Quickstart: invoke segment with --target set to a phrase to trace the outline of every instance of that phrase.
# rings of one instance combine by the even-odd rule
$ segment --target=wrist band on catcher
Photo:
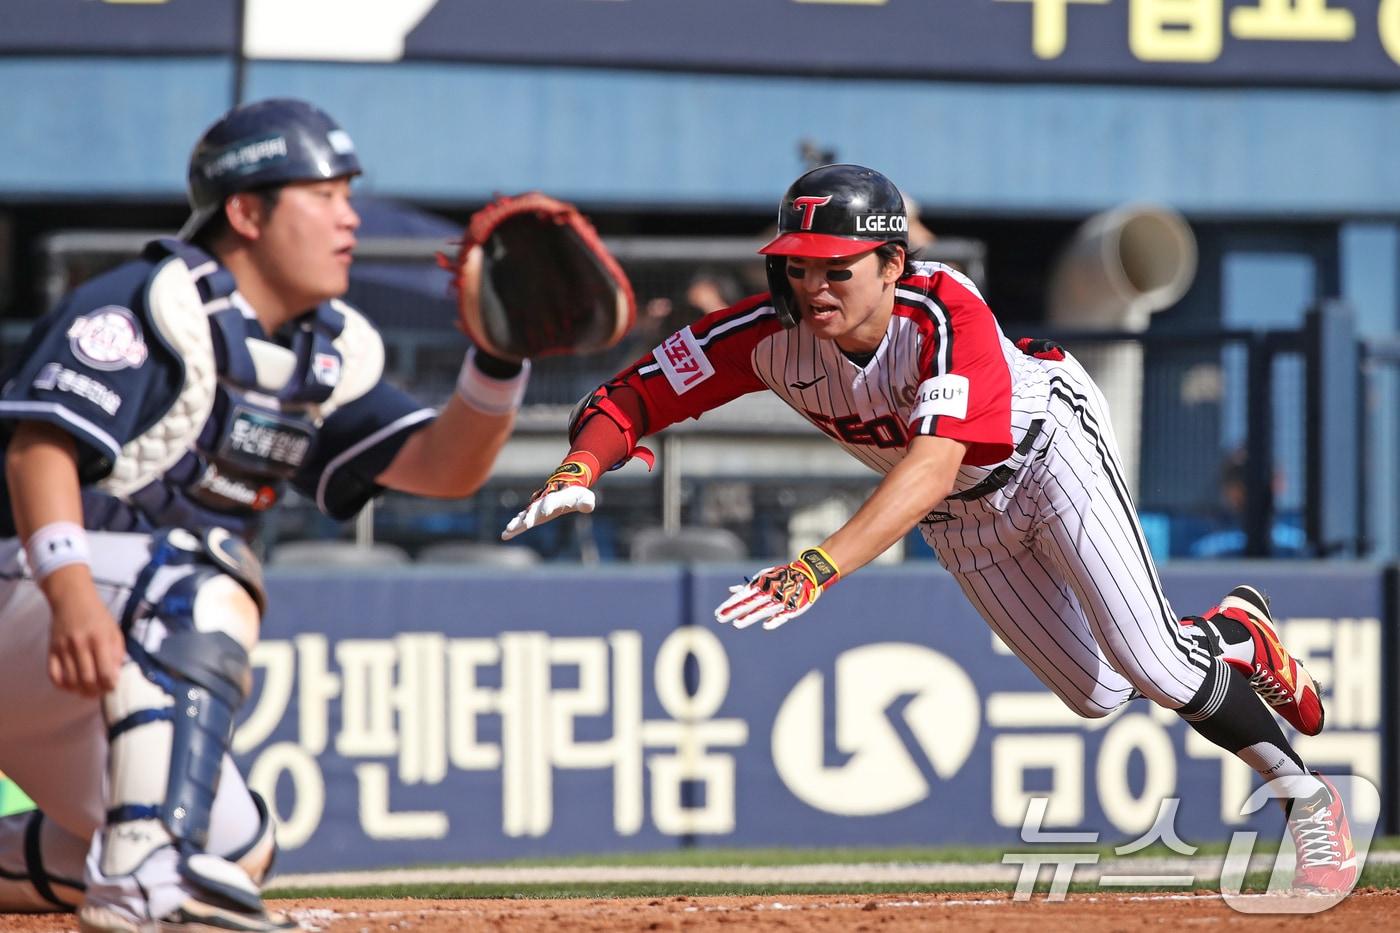
[[[75,563],[90,564],[90,551],[86,531],[74,522],[58,521],[42,526],[31,535],[25,545],[32,575],[35,580],[41,580],[62,567]]]
[[[475,350],[474,365],[484,374],[498,380],[507,380],[513,378],[523,370],[524,360],[512,360],[494,356],[477,346]]]
[[[530,360],[523,360],[519,374],[507,379],[493,378],[482,371],[476,362],[477,351],[475,347],[468,350],[457,380],[456,393],[466,404],[487,414],[500,415],[508,414],[518,409],[522,403],[531,368]]]

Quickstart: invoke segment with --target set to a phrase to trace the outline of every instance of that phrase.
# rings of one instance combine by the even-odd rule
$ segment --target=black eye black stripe
[[[828,282],[845,281],[850,280],[853,276],[853,271],[850,269],[827,269],[825,276]],[[805,277],[806,272],[806,268],[793,266],[789,264],[787,267],[787,275],[791,278],[800,280]]]

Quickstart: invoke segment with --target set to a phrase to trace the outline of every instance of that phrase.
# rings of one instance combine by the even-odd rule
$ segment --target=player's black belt
[[[960,501],[971,501],[985,497],[1004,488],[1010,481],[1019,467],[1002,464],[994,469],[981,481],[966,490],[948,495],[947,500]],[[1036,419],[1031,422],[1022,439],[1015,449],[1014,455],[1021,458],[1023,462],[1042,432],[1045,419]]]

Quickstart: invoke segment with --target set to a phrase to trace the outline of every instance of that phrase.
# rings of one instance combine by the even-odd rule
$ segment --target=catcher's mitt
[[[501,197],[472,216],[455,262],[440,257],[453,272],[461,326],[477,346],[491,355],[509,359],[597,351],[616,344],[635,321],[635,298],[628,278],[600,240],[593,226],[574,206],[537,192],[511,197]]]

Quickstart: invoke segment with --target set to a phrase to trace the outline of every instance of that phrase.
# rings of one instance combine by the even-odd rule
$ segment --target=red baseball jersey
[[[955,490],[966,489],[984,480],[993,468],[1009,459],[1035,413],[1045,411],[1045,375],[1006,338],[971,280],[944,264],[923,262],[897,283],[894,309],[884,339],[864,367],[849,359],[833,341],[819,339],[803,324],[784,330],[766,293],[712,313],[669,337],[623,377],[642,396],[648,434],[754,391],[769,389],[859,460],[880,473],[888,472],[904,455],[911,438],[921,434],[953,438],[969,445]]]

